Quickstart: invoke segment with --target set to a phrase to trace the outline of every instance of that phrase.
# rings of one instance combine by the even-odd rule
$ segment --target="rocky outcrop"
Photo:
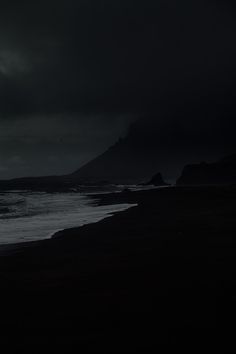
[[[189,165],[185,166],[182,173],[180,177],[177,181],[177,185],[209,185],[236,184],[236,155],[232,155],[224,158],[214,163],[210,163],[202,162],[198,164]]]
[[[164,186],[168,185],[163,179],[162,174],[160,173],[158,173],[154,175],[151,179],[151,180],[146,183],[142,184],[147,186],[149,185],[160,186]]]

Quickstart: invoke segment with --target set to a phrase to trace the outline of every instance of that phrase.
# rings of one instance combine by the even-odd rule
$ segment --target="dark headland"
[[[203,162],[196,164],[189,165],[185,166],[181,175],[177,182],[178,185],[223,185],[236,184],[236,156],[235,154],[227,156],[215,162],[211,163]]]
[[[200,187],[171,187],[155,190],[109,194],[98,197],[100,204],[131,202],[139,205],[98,223],[60,232],[53,239],[21,246],[2,249],[0,258],[1,330],[2,335],[27,337],[29,341],[31,336],[39,336],[38,349],[46,337],[50,338],[55,352],[56,348],[63,348],[64,352],[75,352],[72,347],[76,344],[75,351],[83,353],[162,353],[170,350],[192,352],[203,349],[212,353],[216,348],[226,353],[231,345],[235,345],[234,334],[234,326],[236,311],[236,186],[205,186]]]

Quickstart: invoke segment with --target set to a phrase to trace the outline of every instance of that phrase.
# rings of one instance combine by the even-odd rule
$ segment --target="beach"
[[[234,343],[234,328],[231,324],[235,317],[236,299],[236,186],[188,187],[182,186],[143,191],[129,191],[93,196],[99,205],[105,205],[129,203],[138,205],[96,223],[58,232],[52,239],[15,246],[2,248],[0,255],[0,285],[1,301],[4,305],[1,310],[1,330],[2,336],[19,334],[28,339],[33,336],[53,338],[55,335],[58,339],[54,346],[61,345],[69,351],[72,344],[83,353],[89,352],[94,353],[146,353],[167,352],[171,349],[192,352],[196,349],[214,350],[219,348],[225,352],[230,352],[230,348]],[[69,335],[71,339],[69,345],[66,339]]]

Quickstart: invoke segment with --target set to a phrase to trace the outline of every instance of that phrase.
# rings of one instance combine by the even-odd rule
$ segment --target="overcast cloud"
[[[0,176],[6,178],[20,175],[62,173],[72,170],[102,151],[125,132],[130,122],[134,119],[144,115],[155,115],[157,124],[162,124],[163,117],[161,113],[167,104],[191,100],[195,97],[215,96],[227,92],[234,94],[236,52],[235,43],[236,28],[235,15],[235,6],[233,1],[208,0],[189,1],[160,0],[147,1],[131,0],[23,1],[8,1],[1,5],[0,26]]]

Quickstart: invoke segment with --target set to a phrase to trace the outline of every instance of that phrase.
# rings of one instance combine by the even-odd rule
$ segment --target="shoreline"
[[[20,251],[0,258],[0,294],[5,305],[2,310],[0,326],[3,333],[19,333],[27,337],[41,331],[72,336],[77,340],[84,353],[123,353],[126,347],[129,353],[144,352],[155,353],[162,344],[175,349],[177,343],[183,348],[193,348],[196,344],[205,348],[221,348],[226,352],[228,346],[234,342],[234,334],[230,337],[231,323],[236,314],[236,187],[172,187],[165,189],[122,193],[114,195],[100,195],[99,203],[124,202],[137,203],[138,206],[115,214],[96,223],[62,231],[59,237],[36,242]]]
[[[82,228],[86,226],[99,224],[101,222],[108,219],[109,218],[111,218],[117,214],[119,214],[127,211],[132,208],[134,208],[138,206],[138,204],[130,204],[130,206],[126,206],[125,209],[119,210],[120,211],[109,212],[106,214],[104,216],[101,220],[95,221],[90,222],[82,225],[81,226],[77,226],[75,227],[62,229],[52,233],[51,237],[49,238],[50,240],[59,238],[60,237],[68,232],[68,233],[72,230],[76,230],[79,232],[81,228]],[[113,204],[102,204],[105,205],[116,205],[115,203]],[[39,240],[38,242],[49,240],[47,239],[43,240]],[[122,204],[121,202],[120,204]],[[38,241],[34,241],[36,242]]]
[[[7,251],[20,251],[25,249],[29,247],[36,247],[39,245],[50,242],[59,238],[66,237],[65,235],[70,233],[71,231],[78,232],[85,227],[91,225],[98,225],[105,220],[113,217],[122,213],[128,212],[131,208],[139,207],[139,203],[143,201],[142,200],[145,195],[151,195],[153,192],[166,190],[181,191],[185,192],[189,190],[214,190],[212,191],[234,189],[236,192],[236,186],[219,186],[215,185],[209,186],[180,186],[173,185],[160,188],[153,188],[141,190],[134,191],[130,191],[130,190],[117,193],[118,192],[93,193],[89,194],[89,197],[94,206],[104,206],[124,204],[131,205],[124,210],[112,212],[112,214],[108,213],[100,220],[93,222],[87,223],[83,225],[69,228],[63,228],[56,231],[52,233],[49,237],[37,240],[31,241],[26,241],[14,243],[4,244],[0,244],[0,257],[4,255],[4,248],[7,256]]]
[[[78,212],[77,219],[77,223],[75,219],[69,226],[70,223],[66,222],[68,216],[63,217],[65,222],[65,226],[61,223],[60,227],[55,228],[50,230],[50,227],[47,234],[44,232],[41,236],[28,238],[20,237],[20,239],[16,238],[8,242],[5,237],[0,245],[0,255],[2,254],[4,249],[8,250],[13,249],[18,249],[27,247],[36,242],[45,241],[55,237],[55,235],[64,231],[73,228],[79,228],[85,225],[96,223],[106,218],[110,217],[114,214],[121,211],[128,209],[135,205],[130,203],[114,203],[116,202],[110,204],[111,210],[107,208],[100,208],[106,206],[99,203],[101,193],[97,194],[93,193],[93,194],[86,195],[87,200],[87,204],[81,208]],[[83,211],[85,206],[89,210]],[[36,230],[40,228],[40,224],[38,224]],[[10,235],[10,239],[14,233],[12,232]],[[10,222],[14,224],[14,219]],[[105,205],[109,207],[109,203]],[[107,192],[103,193],[107,195]],[[53,211],[50,212],[53,214]],[[70,218],[70,214],[68,217]]]
[[[137,207],[139,203],[134,203],[130,202],[132,192],[132,197],[141,193],[142,194],[148,192],[169,188],[183,188],[172,185],[174,186],[165,186],[142,189],[131,191],[132,190],[117,192],[106,192],[92,193],[86,194],[91,200],[93,202],[93,206],[104,206],[124,204],[131,205],[120,211],[109,212],[100,220],[69,228],[63,228],[51,233],[47,238],[31,241],[27,241],[5,244],[0,244],[0,257],[4,255],[4,251],[9,251],[19,250],[24,249],[27,247],[36,246],[42,242],[46,242],[57,238],[59,234],[63,234],[72,230],[80,230],[83,226],[100,223],[102,221],[115,215],[126,211],[133,207]]]

